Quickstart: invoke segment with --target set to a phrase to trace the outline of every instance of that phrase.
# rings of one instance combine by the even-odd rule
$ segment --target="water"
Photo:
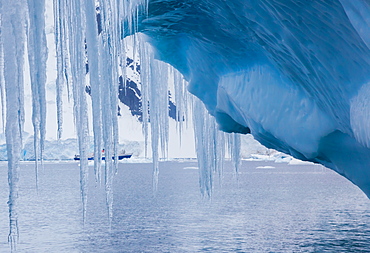
[[[192,162],[164,162],[160,164],[161,168],[157,194],[152,193],[152,165],[121,163],[114,184],[114,214],[111,230],[109,226],[104,187],[95,186],[93,168],[90,166],[87,220],[84,228],[82,218],[82,208],[79,189],[79,169],[77,163],[46,164],[39,174],[39,190],[37,194],[35,187],[34,165],[30,163],[21,165],[19,212],[20,242],[17,248],[19,252],[231,252],[368,252],[370,248],[370,202],[360,190],[343,178],[320,166],[306,165],[290,165],[267,162],[248,162],[244,161],[240,168],[240,175],[238,180],[234,177],[230,163],[226,164],[222,182],[216,181],[212,200],[203,199],[200,194],[197,164]],[[0,170],[0,252],[10,252],[7,242],[8,225],[6,164],[2,164]]]

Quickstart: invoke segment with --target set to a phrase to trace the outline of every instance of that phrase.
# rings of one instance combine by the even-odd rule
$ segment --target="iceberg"
[[[134,33],[144,33],[147,37],[147,41],[154,47],[156,58],[173,66],[182,73],[189,83],[188,90],[202,100],[211,115],[215,117],[221,129],[227,132],[250,133],[266,147],[273,148],[303,160],[320,163],[334,170],[354,183],[370,196],[370,26],[370,3],[364,0],[326,0],[318,1],[272,0],[255,1],[249,0],[235,0],[231,1],[215,0],[180,1],[174,0],[150,0],[145,4],[137,4],[131,13],[130,22],[126,22],[125,37]]]

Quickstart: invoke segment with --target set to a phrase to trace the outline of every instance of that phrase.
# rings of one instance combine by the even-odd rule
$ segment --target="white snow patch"
[[[271,166],[257,166],[256,169],[274,169],[277,167]]]
[[[200,168],[196,167],[185,167],[182,169],[187,170],[197,170]]]
[[[292,158],[290,162],[287,164],[292,165],[314,165],[314,163],[313,162],[303,161],[298,159]]]

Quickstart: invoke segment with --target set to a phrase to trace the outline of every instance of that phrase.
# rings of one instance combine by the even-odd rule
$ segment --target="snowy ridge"
[[[73,161],[74,156],[79,153],[78,142],[76,138],[69,138],[71,139],[55,140],[45,140],[44,161],[51,161],[68,160]],[[119,152],[124,150],[128,153],[132,153],[134,157],[139,158],[143,158],[143,150],[144,146],[143,142],[135,141],[126,141],[125,143],[119,144],[118,148]],[[35,155],[33,151],[34,146],[33,143],[33,136],[29,134],[29,138],[24,141],[24,146],[21,153],[21,161],[35,161]],[[0,161],[7,161],[6,143],[5,144],[0,145]],[[88,154],[92,154],[94,150],[94,146],[92,140],[91,143],[88,147]]]
[[[79,153],[77,138],[69,138],[58,140],[45,139],[43,161],[73,161],[74,156]],[[287,156],[272,149],[267,149],[258,142],[250,135],[240,136],[241,143],[240,159],[274,160],[279,160],[283,157]],[[144,140],[127,140],[121,139],[118,148],[119,152],[123,150],[127,153],[132,153],[133,157],[123,162],[138,162],[151,160],[150,151],[146,157]],[[25,132],[23,134],[24,139],[20,159],[22,161],[35,161],[35,156],[33,151],[34,145],[33,135]],[[179,151],[169,152],[169,157],[159,159],[163,161],[169,160],[168,161],[180,159],[195,159],[196,156],[192,147],[186,146]],[[0,135],[0,148],[0,161],[7,161],[7,154],[6,145],[4,142],[4,136]],[[93,140],[90,136],[90,143],[88,146],[88,154],[93,153],[94,149]],[[227,151],[226,158],[230,159],[230,151]],[[177,146],[177,143],[169,143],[173,146]]]

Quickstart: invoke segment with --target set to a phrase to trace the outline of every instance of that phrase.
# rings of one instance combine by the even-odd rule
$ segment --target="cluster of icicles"
[[[74,106],[74,115],[80,155],[80,182],[84,222],[86,217],[88,168],[87,159],[89,134],[88,120],[92,120],[94,140],[94,168],[96,181],[100,184],[104,180],[109,221],[113,214],[113,194],[112,187],[113,177],[117,169],[117,160],[106,159],[104,166],[101,166],[101,149],[106,149],[106,158],[117,155],[118,133],[117,111],[118,101],[118,79],[120,75],[125,76],[126,56],[125,41],[122,37],[124,20],[128,21],[128,27],[135,27],[135,10],[135,6],[146,3],[127,0],[118,1],[108,0],[54,0],[54,26],[57,69],[56,89],[57,119],[58,123],[57,136],[62,138],[62,93],[65,88],[72,94]],[[18,212],[17,208],[20,154],[22,149],[22,135],[24,120],[24,62],[28,59],[32,93],[32,120],[34,128],[34,140],[36,180],[37,184],[38,161],[42,161],[45,135],[46,111],[45,85],[46,79],[46,62],[48,55],[45,31],[45,0],[18,0],[5,3],[0,1],[1,16],[0,51],[0,85],[1,97],[2,113],[6,136],[8,158],[9,206],[10,227],[9,240],[13,249],[18,238]],[[151,136],[153,164],[153,185],[155,190],[158,183],[159,163],[159,149],[166,158],[168,138],[168,84],[172,82],[175,86],[175,101],[177,108],[178,128],[180,133],[184,119],[188,117],[189,103],[195,110],[193,118],[200,171],[200,182],[201,190],[204,195],[209,195],[212,188],[213,174],[222,171],[222,161],[225,151],[225,143],[229,143],[235,167],[239,165],[240,140],[237,135],[227,135],[218,131],[214,119],[209,116],[201,102],[191,100],[186,91],[186,82],[181,75],[167,64],[155,60],[151,51],[143,36],[138,34],[134,38],[134,44],[140,55],[142,96],[143,130],[146,140]],[[92,110],[93,114],[92,119],[88,119],[88,111],[85,88],[87,84],[91,86]],[[86,75],[86,63],[89,69]],[[24,56],[27,48],[28,57]]]

